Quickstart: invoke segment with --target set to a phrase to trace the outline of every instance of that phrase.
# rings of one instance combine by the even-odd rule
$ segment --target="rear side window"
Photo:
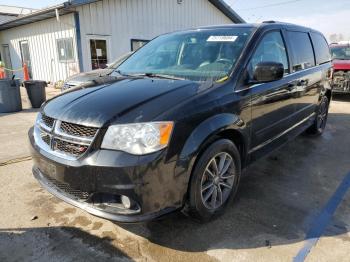
[[[315,62],[313,50],[311,42],[308,33],[300,32],[289,31],[287,32],[290,43],[291,41],[292,55],[293,67],[292,65],[293,72],[299,71],[305,69],[315,66]]]
[[[315,52],[316,60],[317,65],[329,62],[331,59],[331,57],[329,47],[327,42],[324,37],[320,34],[316,33],[311,33],[311,37],[313,44]]]

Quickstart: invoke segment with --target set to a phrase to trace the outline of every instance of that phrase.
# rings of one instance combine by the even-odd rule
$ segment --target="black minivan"
[[[34,126],[29,133],[34,164],[33,173],[42,186],[59,198],[94,215],[121,222],[136,222],[152,219],[173,211],[181,209],[199,220],[206,221],[221,213],[237,192],[242,169],[251,163],[287,141],[305,131],[315,135],[321,134],[325,128],[331,96],[331,81],[332,69],[330,53],[327,42],[321,33],[301,26],[270,21],[260,24],[221,25],[176,32],[159,36],[134,53],[115,70],[105,81],[101,80],[93,85],[70,89],[43,104]]]

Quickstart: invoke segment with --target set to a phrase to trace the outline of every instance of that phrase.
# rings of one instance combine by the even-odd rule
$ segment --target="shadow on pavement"
[[[350,170],[348,158],[350,154],[350,137],[348,133],[350,125],[350,115],[344,114],[330,114],[328,127],[322,137],[316,137],[301,136],[276,151],[266,158],[260,160],[245,170],[237,197],[231,206],[227,207],[225,214],[215,220],[205,224],[195,222],[178,212],[159,220],[141,224],[117,224],[122,228],[146,238],[156,244],[181,251],[198,252],[214,249],[246,249],[289,244],[303,241],[310,227],[317,222],[316,218],[345,176]],[[345,221],[332,220],[325,235],[338,236],[348,232]],[[350,208],[341,210],[350,218]]]
[[[130,261],[131,259],[121,250],[109,243],[112,240],[107,237],[100,238],[74,227],[32,227],[34,228],[0,229],[0,261],[122,261]]]

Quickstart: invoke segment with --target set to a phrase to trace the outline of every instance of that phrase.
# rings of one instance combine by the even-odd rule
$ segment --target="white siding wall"
[[[89,43],[88,38],[97,35],[108,40],[108,63],[130,50],[130,39],[141,39],[150,40],[160,34],[177,30],[207,25],[233,23],[229,19],[207,0],[183,0],[183,4],[178,4],[176,0],[103,0],[95,3],[83,5],[75,9],[79,12],[83,61],[83,71],[91,71],[90,62]],[[32,64],[33,79],[39,79],[54,82],[60,80],[64,80],[69,76],[78,72],[79,66],[77,54],[74,14],[61,16],[61,23],[54,18],[13,28],[0,32],[0,44],[9,44],[13,69],[21,67],[20,41],[28,39]],[[62,63],[58,61],[58,54],[56,40],[73,36],[75,63]],[[17,77],[22,77],[22,73],[16,73]]]
[[[74,16],[71,14],[65,15],[60,18],[60,23],[54,18],[21,26],[13,28],[0,32],[0,41],[1,45],[8,44],[10,48],[10,52],[12,67],[16,69],[22,67],[20,45],[20,41],[27,40],[29,46],[32,65],[32,69],[33,79],[39,79],[53,82],[66,79],[68,76],[78,72],[79,68],[77,56],[75,34]],[[62,38],[67,38],[69,37],[73,37],[75,62],[69,63],[63,63],[58,61],[58,54],[56,40]],[[16,77],[23,77],[21,72],[15,72]]]
[[[183,0],[183,4],[178,4],[176,0],[104,0],[98,2],[81,6],[76,9],[79,13],[81,29],[83,64],[84,71],[91,70],[89,60],[89,46],[88,37],[91,35],[98,35],[109,38],[109,63],[123,54],[130,51],[130,39],[141,39],[150,40],[156,36],[164,33],[182,29],[207,25],[234,23],[207,0]]]

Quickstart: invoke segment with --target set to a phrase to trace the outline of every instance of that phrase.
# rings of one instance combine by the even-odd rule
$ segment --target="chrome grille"
[[[62,132],[66,133],[70,135],[78,136],[83,137],[94,137],[96,133],[98,130],[98,128],[90,127],[88,127],[80,125],[64,122],[61,122],[60,128]]]
[[[41,119],[44,124],[49,127],[52,128],[54,123],[54,119],[43,114],[42,115]]]
[[[46,151],[63,158],[74,160],[81,156],[88,150],[96,135],[98,131],[98,128],[85,126],[66,122],[62,122],[49,117],[44,115],[40,115],[36,125],[35,126],[34,135],[37,145]]]
[[[51,183],[53,186],[70,195],[73,196],[79,200],[84,201],[88,200],[90,194],[87,192],[72,188],[69,184],[58,181],[56,179],[46,176],[45,177],[49,183]]]
[[[74,143],[72,143],[62,140],[54,138],[55,148],[53,149],[56,149],[62,152],[66,153],[70,155],[79,156],[85,152],[88,148],[88,146],[86,145],[82,145]]]
[[[50,136],[45,133],[43,133],[42,132],[41,137],[45,144],[50,145]]]

